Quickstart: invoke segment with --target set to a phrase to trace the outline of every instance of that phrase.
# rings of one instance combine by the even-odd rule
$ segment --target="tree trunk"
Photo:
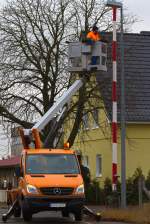
[[[70,135],[68,139],[68,141],[70,145],[70,147],[72,146],[74,142],[77,135],[78,131],[79,130],[83,115],[84,106],[86,94],[85,87],[85,83],[82,88],[79,91],[79,97],[76,116],[73,126],[73,127],[71,131]]]

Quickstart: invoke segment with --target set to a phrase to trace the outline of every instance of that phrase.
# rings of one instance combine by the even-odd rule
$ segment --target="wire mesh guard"
[[[107,62],[107,44],[103,42],[99,41],[97,42],[96,42],[92,45],[88,45],[87,43],[77,42],[73,42],[69,43],[69,51],[68,56],[69,54],[69,61],[68,70],[69,72],[73,72],[94,71],[92,70],[99,71],[107,71],[106,60]]]

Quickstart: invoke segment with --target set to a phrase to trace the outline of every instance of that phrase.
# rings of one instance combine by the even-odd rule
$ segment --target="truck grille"
[[[73,188],[59,187],[61,188],[57,187],[50,187],[48,188],[40,188],[40,191],[45,195],[71,195],[72,194],[74,189]]]

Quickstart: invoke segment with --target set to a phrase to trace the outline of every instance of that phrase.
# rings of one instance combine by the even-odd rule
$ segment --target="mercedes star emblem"
[[[59,195],[61,194],[61,189],[59,188],[54,188],[53,190],[54,194]]]

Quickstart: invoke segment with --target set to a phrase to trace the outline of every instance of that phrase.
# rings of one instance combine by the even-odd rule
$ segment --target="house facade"
[[[2,189],[7,188],[10,183],[13,187],[15,187],[17,186],[17,179],[15,175],[16,166],[17,167],[18,167],[20,163],[20,156],[15,156],[13,157],[8,157],[10,158],[0,160],[0,189]],[[7,186],[4,186],[5,185]]]
[[[138,34],[124,34],[125,56],[125,90],[126,112],[126,171],[127,177],[131,177],[136,169],[136,168],[141,167],[145,176],[147,175],[150,169],[150,148],[149,150],[150,142],[150,32],[142,32]],[[108,68],[108,72],[102,72],[96,75],[96,82],[98,85],[100,97],[103,99],[103,105],[91,118],[91,114],[86,114],[87,118],[83,117],[83,127],[76,138],[73,148],[82,151],[83,157],[83,163],[89,167],[91,171],[92,178],[96,178],[103,185],[105,178],[112,176],[112,154],[111,131],[112,104],[111,95],[112,72],[111,49],[111,45],[112,37],[110,33],[105,34],[105,36],[108,41],[108,60],[107,64]],[[120,54],[120,37],[118,34],[118,49],[117,53],[118,61],[117,69],[118,73],[118,82],[117,86],[118,98],[118,175],[121,176],[121,159],[120,124],[120,79],[121,75]],[[96,126],[92,123],[96,121]],[[99,104],[98,100],[96,104]],[[95,118],[93,122],[93,117]]]
[[[103,184],[106,177],[110,177],[111,179],[112,173],[112,152],[111,133],[111,129],[110,124],[106,118],[105,122],[103,118],[103,125],[105,126],[100,126],[94,129],[89,128],[88,130],[84,130],[79,134],[73,147],[76,150],[82,150],[83,159],[83,163],[90,168],[91,174],[93,179],[95,178]],[[127,178],[132,176],[137,167],[141,167],[144,174],[146,176],[150,170],[150,155],[149,151],[150,139],[150,124],[136,124],[127,124],[126,129],[126,172]],[[118,160],[118,174],[121,178],[121,151],[120,132],[120,128],[118,125],[118,156],[117,154]],[[81,135],[84,133],[84,140],[80,141]],[[99,118],[101,123],[102,116],[100,119],[101,113],[99,113]]]

